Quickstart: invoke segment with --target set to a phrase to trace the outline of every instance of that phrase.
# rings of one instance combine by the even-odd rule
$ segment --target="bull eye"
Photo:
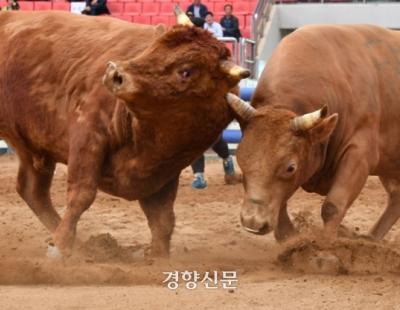
[[[279,177],[285,180],[289,180],[293,178],[297,170],[297,164],[294,162],[292,161],[288,163],[290,164],[284,165],[283,164],[279,170]]]
[[[181,77],[184,79],[185,79],[189,78],[192,74],[191,70],[189,69],[184,69],[186,70],[182,70],[180,73]]]
[[[291,174],[295,172],[296,170],[296,165],[293,163],[291,163],[287,168],[286,172],[289,174]]]

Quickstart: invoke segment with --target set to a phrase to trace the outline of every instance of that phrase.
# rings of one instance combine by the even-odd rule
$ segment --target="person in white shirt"
[[[223,32],[222,28],[220,24],[216,22],[214,22],[214,16],[212,12],[207,12],[205,19],[204,28],[206,30],[210,31],[216,38],[223,37]]]

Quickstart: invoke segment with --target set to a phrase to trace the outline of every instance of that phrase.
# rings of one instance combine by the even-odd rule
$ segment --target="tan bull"
[[[90,207],[98,189],[129,200],[138,200],[148,220],[152,235],[152,255],[168,256],[170,239],[174,226],[173,204],[175,199],[180,171],[192,162],[217,139],[222,130],[233,118],[225,97],[228,91],[250,73],[230,62],[229,50],[205,30],[192,27],[189,19],[177,8],[178,25],[170,29],[126,23],[109,17],[89,17],[57,12],[0,12],[0,136],[13,146],[20,160],[17,185],[18,192],[41,221],[52,232],[55,245],[63,252],[68,252],[72,247],[78,221],[82,213]],[[56,163],[68,164],[68,198],[66,211],[62,220],[52,205],[49,191]]]
[[[244,127],[244,136],[237,153],[239,164],[244,174],[245,197],[241,217],[244,228],[251,232],[261,234],[274,230],[276,238],[280,240],[292,234],[294,229],[287,212],[287,201],[300,186],[307,191],[326,196],[321,212],[327,233],[335,234],[346,212],[361,191],[369,175],[379,176],[389,196],[387,209],[369,233],[372,238],[381,239],[398,219],[400,214],[400,33],[375,26],[363,25],[346,26],[315,25],[301,28],[285,38],[277,48],[260,78],[251,106],[232,95],[228,95],[229,102],[236,110]]]

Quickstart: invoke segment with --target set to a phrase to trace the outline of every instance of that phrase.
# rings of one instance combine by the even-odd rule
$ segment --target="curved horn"
[[[241,79],[248,78],[251,74],[250,70],[247,69],[235,64],[235,63],[229,60],[224,60],[220,61],[220,67],[221,71],[231,76],[231,77]]]
[[[326,117],[328,110],[327,106],[324,106],[324,107],[316,111],[300,116],[298,116],[291,120],[291,125],[294,130],[298,131],[299,130],[303,130],[301,131],[307,130],[311,128],[321,119]]]
[[[248,103],[244,101],[237,96],[231,93],[227,93],[226,98],[229,105],[242,119],[247,121],[249,120],[257,114],[256,109],[253,107]]]
[[[177,24],[182,25],[193,27],[194,26],[190,19],[189,18],[182,10],[179,6],[180,5],[176,5],[174,9],[174,13],[176,17],[177,23]]]

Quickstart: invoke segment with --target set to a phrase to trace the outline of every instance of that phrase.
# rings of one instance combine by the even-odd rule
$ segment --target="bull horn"
[[[292,128],[296,131],[303,131],[307,130],[311,128],[321,119],[326,117],[328,110],[328,109],[326,105],[324,107],[316,111],[300,116],[298,116],[291,120],[291,124]]]
[[[247,69],[235,64],[234,62],[227,60],[223,60],[221,61],[220,62],[220,67],[221,71],[225,73],[234,78],[242,79],[247,78],[251,75],[251,71]]]
[[[257,114],[257,110],[253,107],[248,103],[244,101],[237,96],[231,93],[227,93],[226,98],[229,105],[242,119],[248,121]]]
[[[176,5],[174,9],[174,13],[176,17],[177,23],[179,25],[189,26],[192,27],[194,26],[190,19],[182,10],[179,6],[180,5]]]

